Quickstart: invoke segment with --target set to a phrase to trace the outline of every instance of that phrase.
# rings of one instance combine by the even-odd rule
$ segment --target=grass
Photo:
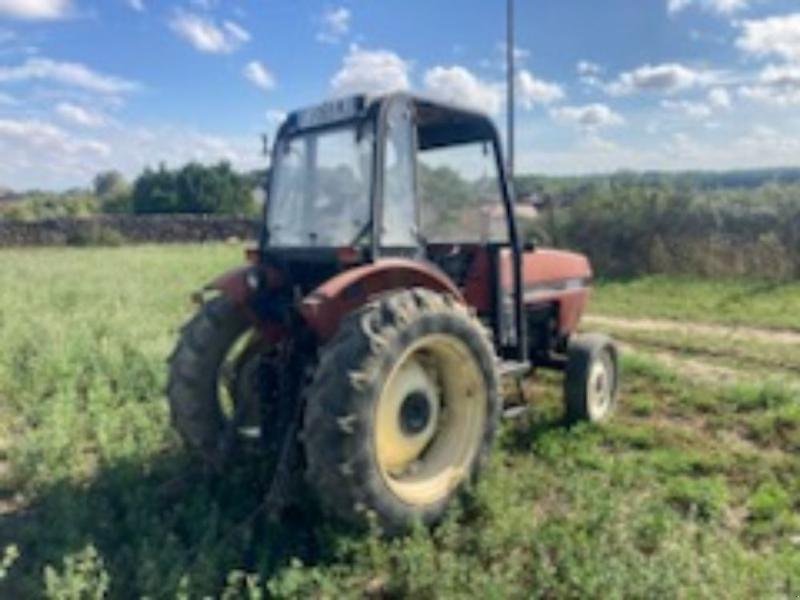
[[[663,276],[650,276],[627,282],[611,281],[598,283],[593,300],[592,311],[601,314],[634,318],[638,317],[681,319],[714,323],[743,325],[800,330],[800,282],[776,283],[759,281],[680,278]]]
[[[604,426],[562,427],[558,376],[545,374],[525,387],[536,406],[526,418],[505,425],[491,465],[475,489],[451,511],[441,527],[391,541],[340,530],[311,511],[291,515],[279,526],[247,519],[260,502],[263,489],[257,466],[237,468],[224,480],[209,478],[193,466],[170,429],[163,394],[165,364],[178,328],[189,313],[188,293],[222,270],[240,262],[240,248],[217,245],[0,252],[0,510],[0,597],[94,598],[99,597],[360,597],[366,595],[397,597],[798,597],[800,590],[800,411],[793,392],[777,383],[717,386],[687,382],[659,363],[637,355],[624,358],[624,390],[618,418]]]

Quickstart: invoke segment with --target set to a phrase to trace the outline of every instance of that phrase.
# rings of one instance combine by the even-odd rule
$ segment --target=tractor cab
[[[464,298],[492,328],[505,354],[523,358],[521,250],[512,208],[512,190],[504,172],[500,141],[495,126],[485,115],[404,94],[395,94],[375,99],[359,96],[336,100],[291,114],[278,132],[275,144],[261,251],[287,264],[307,293],[341,269],[391,258],[414,260],[422,268],[439,271],[455,284]]]

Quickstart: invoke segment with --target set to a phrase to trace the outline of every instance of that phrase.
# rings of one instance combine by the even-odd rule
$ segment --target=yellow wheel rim
[[[442,334],[432,334],[419,339],[405,351],[392,370],[377,404],[375,418],[375,438],[376,454],[381,473],[389,488],[403,501],[412,505],[427,505],[444,499],[468,477],[472,465],[481,446],[487,419],[488,391],[477,360],[467,346],[456,337]]]

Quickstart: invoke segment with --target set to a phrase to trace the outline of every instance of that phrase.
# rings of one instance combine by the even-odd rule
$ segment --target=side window
[[[494,150],[490,143],[468,143],[425,151],[419,154],[419,170],[423,235],[427,241],[434,243],[508,242],[508,230]]]
[[[389,247],[412,247],[417,245],[416,230],[416,221],[414,159],[415,154],[413,128],[410,110],[407,106],[395,101],[389,109],[387,117],[387,130],[385,154],[383,223],[382,245]]]

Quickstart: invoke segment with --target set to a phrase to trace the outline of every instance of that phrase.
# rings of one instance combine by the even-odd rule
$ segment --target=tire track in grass
[[[777,360],[754,354],[745,355],[740,351],[735,350],[753,343],[768,344],[794,351],[800,351],[800,333],[789,330],[775,330],[749,327],[729,326],[687,321],[681,322],[662,319],[628,319],[595,314],[584,317],[583,324],[586,328],[606,330],[617,337],[623,351],[648,355],[675,372],[687,378],[713,384],[720,384],[762,380],[766,377],[777,377],[786,380],[799,389],[798,365],[791,361]],[[679,344],[680,337],[689,337],[696,343],[692,348]],[[663,339],[641,339],[648,334],[659,334]],[[719,341],[729,345],[730,351],[719,345]],[[718,342],[703,344],[703,338]]]
[[[755,340],[765,343],[787,345],[800,347],[800,332],[787,329],[772,329],[747,326],[730,326],[688,321],[677,321],[665,319],[638,318],[630,319],[594,314],[583,317],[583,323],[596,327],[610,327],[635,331],[662,332],[667,333],[692,334],[724,338],[733,341],[746,342]]]

